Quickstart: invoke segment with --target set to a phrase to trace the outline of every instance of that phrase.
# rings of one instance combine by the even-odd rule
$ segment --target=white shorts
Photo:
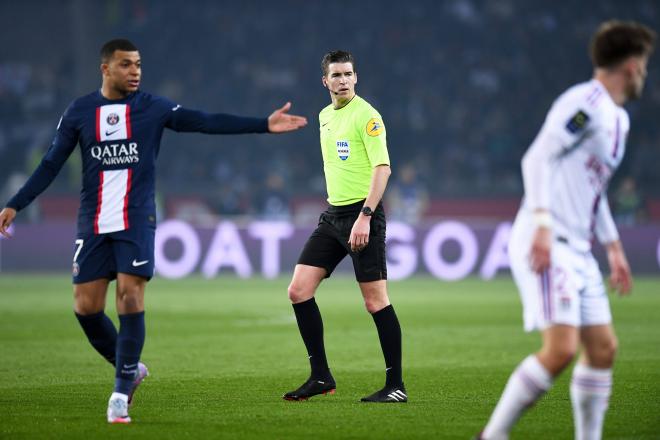
[[[591,253],[573,249],[566,240],[556,238],[552,244],[550,269],[542,274],[535,273],[530,266],[529,253],[535,228],[527,217],[519,214],[512,229],[509,245],[509,254],[512,273],[519,290],[523,306],[524,327],[526,331],[543,330],[555,324],[563,324],[577,327],[610,324],[612,320],[608,297],[597,262]]]

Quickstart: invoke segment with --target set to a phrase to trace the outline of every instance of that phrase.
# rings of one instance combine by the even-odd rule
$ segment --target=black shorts
[[[351,230],[362,208],[364,201],[345,206],[329,206],[327,210],[321,214],[317,228],[312,234],[305,245],[297,263],[326,269],[327,273],[326,278],[330,276],[336,267],[347,254],[351,256],[357,282],[368,282],[387,279],[386,258],[385,250],[386,222],[384,210],[381,203],[377,206],[371,218],[369,240],[368,244],[362,251],[352,252],[348,242]]]

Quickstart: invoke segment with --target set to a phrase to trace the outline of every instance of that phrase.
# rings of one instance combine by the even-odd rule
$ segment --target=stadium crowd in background
[[[116,1],[95,9],[82,2],[68,2],[96,19],[95,29],[72,23],[71,9],[44,2],[41,16],[49,18],[48,26],[32,26],[20,52],[4,47],[0,67],[0,190],[11,184],[17,169],[29,175],[51,140],[52,124],[70,97],[95,85],[96,78],[79,66],[88,64],[83,53],[94,53],[74,40],[89,40],[93,47],[95,34],[126,34],[149,53],[145,87],[195,108],[215,108],[229,102],[238,114],[253,114],[278,104],[278,96],[291,96],[297,111],[313,119],[325,96],[317,91],[313,66],[319,51],[342,47],[350,48],[365,65],[363,96],[374,103],[387,121],[390,142],[402,147],[392,152],[393,164],[409,163],[415,168],[418,184],[433,197],[521,196],[519,160],[556,95],[591,71],[584,57],[584,43],[603,18],[645,17],[649,26],[659,28],[660,6],[651,0],[583,2],[564,6],[548,0],[481,2],[469,0],[414,2],[401,9],[355,5],[352,15],[328,10],[320,3],[288,0],[275,4],[198,1],[195,8],[180,8],[177,1],[146,0],[139,2]],[[324,182],[319,178],[318,133],[311,129],[273,143],[257,139],[217,139],[206,136],[164,137],[158,188],[164,195],[201,193],[210,208],[220,214],[248,213],[267,217],[272,204],[264,202],[272,191],[272,173],[282,176],[288,199],[325,195]],[[651,109],[660,105],[660,69],[651,65],[646,99],[628,107],[635,125],[629,141],[630,151],[610,189],[611,196],[627,175],[633,178],[644,197],[660,195],[660,176],[655,169],[660,153],[656,146],[660,130]],[[56,192],[75,195],[80,181],[80,165],[72,162],[53,185]],[[287,50],[273,49],[268,43],[277,34],[287,39]],[[361,32],[338,34],[331,29],[336,22]],[[66,31],[50,33],[51,23],[64,23]],[[299,20],[299,27],[279,27],[279,23]],[[248,84],[246,93],[232,86],[237,83]],[[12,4],[11,9],[31,8],[30,4]],[[189,144],[195,144],[195,156],[187,154]],[[395,165],[392,186],[397,185]],[[44,51],[44,40],[53,44]],[[183,65],[187,75],[178,74]]]

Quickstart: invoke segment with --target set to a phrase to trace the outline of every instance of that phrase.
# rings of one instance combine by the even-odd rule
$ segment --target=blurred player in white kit
[[[593,79],[570,88],[554,102],[539,133],[522,160],[525,196],[512,229],[509,250],[512,272],[523,302],[525,331],[539,330],[542,334],[542,348],[522,361],[513,372],[489,421],[479,439],[505,439],[520,416],[550,388],[554,380],[572,361],[581,345],[581,353],[572,375],[570,391],[574,417],[576,439],[600,439],[605,415],[612,386],[612,368],[617,346],[606,289],[596,261],[591,253],[591,242],[594,235],[606,249],[611,273],[610,286],[621,294],[628,294],[633,286],[630,269],[611,214],[606,195],[608,183],[623,157],[630,124],[628,115],[622,106],[626,101],[640,97],[646,76],[648,59],[654,48],[656,34],[645,26],[632,22],[609,21],[602,24],[592,38],[591,57],[594,67]]]

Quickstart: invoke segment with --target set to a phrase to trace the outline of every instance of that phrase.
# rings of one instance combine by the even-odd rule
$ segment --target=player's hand
[[[532,245],[530,251],[530,263],[533,271],[540,274],[549,269],[550,265],[551,244],[552,236],[551,229],[543,226],[537,228],[532,241]]]
[[[609,281],[611,288],[621,295],[627,295],[631,292],[632,286],[632,277],[630,268],[621,242],[617,240],[606,245],[607,255],[611,273]]]
[[[274,111],[268,118],[268,130],[272,133],[279,133],[293,131],[301,128],[307,125],[307,120],[305,117],[287,114],[291,107],[291,103],[287,102],[283,107]]]
[[[370,225],[370,217],[365,216],[362,214],[360,214],[352,227],[348,242],[352,251],[354,252],[358,252],[362,250],[367,246],[369,241]]]
[[[8,230],[10,226],[15,218],[16,214],[16,210],[12,208],[6,207],[0,211],[0,234],[6,238],[10,238],[11,236]]]

